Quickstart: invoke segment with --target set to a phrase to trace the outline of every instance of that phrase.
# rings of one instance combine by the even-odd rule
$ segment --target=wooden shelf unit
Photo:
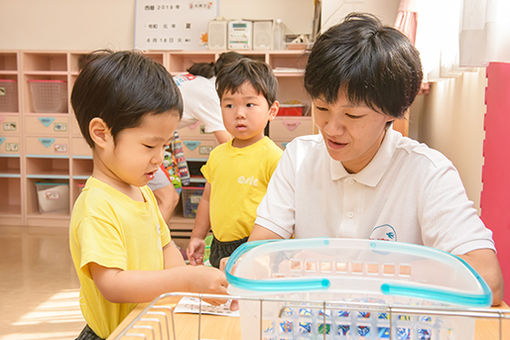
[[[0,80],[14,81],[17,89],[18,112],[4,112],[0,105],[0,189],[3,193],[0,197],[0,226],[24,225],[54,227],[67,227],[72,207],[92,169],[91,151],[83,138],[73,114],[69,99],[73,85],[79,73],[79,59],[89,51],[5,51],[0,51]],[[307,57],[304,51],[238,51],[248,57],[264,61],[273,67],[279,82],[278,100],[282,103],[299,101],[305,105],[306,111],[310,111],[311,102],[303,87],[304,69]],[[223,51],[151,51],[144,54],[164,66],[173,75],[184,73],[194,62],[214,62]],[[65,112],[39,112],[34,108],[30,82],[43,80],[64,83],[67,99]],[[69,211],[39,213],[36,186],[37,182],[54,182],[69,184]],[[185,154],[190,162],[205,162],[210,152],[217,144],[213,134],[204,134],[198,124],[179,131],[185,146]],[[288,117],[277,118],[269,127],[269,136],[282,147],[297,135],[313,133],[311,117]],[[188,237],[193,225],[193,219],[184,218],[179,205],[170,223],[171,230],[184,245],[183,238]],[[201,182],[199,178],[194,178],[193,186]]]

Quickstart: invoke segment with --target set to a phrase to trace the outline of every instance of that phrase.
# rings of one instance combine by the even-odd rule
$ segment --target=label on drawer
[[[0,137],[0,153],[4,152],[7,153],[18,153],[19,151],[19,141],[17,137]]]
[[[54,147],[55,152],[60,153],[66,153],[67,151],[67,144],[55,144]]]
[[[12,122],[13,121],[9,122],[3,122],[2,127],[3,127],[3,131],[10,132],[15,132],[17,129],[17,122]]]
[[[199,146],[199,154],[202,155],[209,155],[213,148],[214,147],[209,145]]]
[[[18,152],[19,150],[19,144],[17,143],[6,143],[5,146],[5,151],[8,152]]]
[[[67,130],[67,124],[64,122],[56,122],[55,121],[53,130],[57,132],[66,132]]]

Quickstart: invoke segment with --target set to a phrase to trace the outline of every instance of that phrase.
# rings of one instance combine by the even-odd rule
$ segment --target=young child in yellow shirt
[[[269,66],[263,62],[244,58],[223,67],[217,76],[216,85],[222,111],[223,122],[228,132],[233,136],[232,140],[217,147],[212,151],[207,162],[201,170],[207,181],[198,209],[194,227],[187,250],[187,254],[191,264],[202,264],[205,245],[204,239],[211,228],[213,235],[209,260],[212,266],[219,267],[221,258],[228,257],[238,246],[247,241],[253,227],[256,215],[256,209],[266,192],[267,186],[283,151],[263,133],[268,122],[274,119],[280,106],[276,99],[277,81]]]
[[[227,283],[223,273],[215,268],[200,266],[186,266],[180,253],[172,243],[168,228],[159,210],[153,193],[146,185],[152,178],[162,162],[164,149],[169,142],[182,114],[182,100],[179,92],[169,73],[159,64],[138,53],[126,51],[117,52],[101,51],[90,56],[87,63],[77,78],[72,91],[71,101],[81,132],[93,151],[93,171],[73,208],[70,227],[70,246],[72,258],[80,283],[80,306],[87,325],[77,339],[102,339],[107,337],[139,302],[148,302],[165,292],[180,291],[225,294]]]

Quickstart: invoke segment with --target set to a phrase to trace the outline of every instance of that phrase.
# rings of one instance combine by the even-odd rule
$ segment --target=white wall
[[[328,28],[342,21],[346,15],[352,12],[366,12],[374,14],[381,20],[383,24],[393,26],[396,18],[397,11],[399,6],[400,0],[322,0],[321,27],[321,32],[324,32]]]
[[[134,28],[135,0],[0,0],[0,49],[49,50],[91,50],[100,48],[121,49],[132,49],[134,45]],[[310,33],[311,29],[313,13],[313,0],[219,0],[220,7],[219,15],[229,19],[234,18],[258,19],[265,18],[281,18],[291,33]]]
[[[459,171],[468,196],[474,203],[475,208],[480,212],[480,196],[482,188],[483,142],[485,135],[483,122],[486,109],[484,98],[486,83],[485,68],[480,68],[470,72],[465,72],[459,77],[439,80],[438,82],[432,83],[430,93],[426,95],[419,95],[417,99],[411,108],[410,127],[410,137],[414,138],[441,152],[452,161]]]

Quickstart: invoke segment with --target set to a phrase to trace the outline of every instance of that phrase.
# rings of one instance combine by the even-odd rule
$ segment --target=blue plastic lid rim
[[[383,283],[380,288],[383,294],[415,297],[462,305],[479,306],[490,306],[492,301],[492,293],[488,285],[474,269],[463,259],[452,254],[433,248],[412,244],[383,241],[371,241],[369,245],[372,249],[403,252],[436,259],[443,262],[452,261],[461,261],[475,277],[483,290],[483,294],[467,294],[439,289],[416,287],[409,285],[390,283]],[[231,274],[234,265],[241,256],[249,250],[262,244],[273,242],[287,242],[284,248],[295,249],[297,242],[301,249],[328,246],[331,241],[327,238],[318,238],[314,239],[284,240],[268,240],[247,242],[237,248],[230,257],[225,269],[227,280],[234,286],[248,290],[257,291],[280,291],[321,290],[329,289],[330,280],[326,278],[306,279],[278,279],[256,280],[240,278]]]
[[[260,241],[247,242],[238,247],[230,257],[225,268],[226,277],[229,283],[237,287],[254,291],[285,291],[289,290],[296,291],[323,290],[327,290],[330,286],[330,280],[326,278],[298,279],[278,279],[256,280],[240,278],[231,274],[234,265],[241,256],[246,252],[255,247],[265,243],[283,241],[281,240],[264,240]],[[324,238],[319,238],[311,240],[309,247],[323,246],[329,244],[329,240]]]
[[[491,293],[485,295],[458,293],[441,289],[423,288],[412,287],[412,286],[395,283],[383,283],[380,288],[383,294],[397,296],[407,296],[415,298],[420,298],[445,302],[458,305],[465,305],[475,307],[485,307],[491,304],[492,300]]]
[[[483,291],[483,294],[472,294],[458,293],[439,289],[421,288],[416,288],[409,285],[386,283],[381,285],[381,291],[387,295],[398,295],[415,297],[419,297],[452,303],[461,305],[480,306],[484,307],[492,305],[492,292],[490,288],[483,278],[474,270],[474,268],[463,259],[451,253],[435,248],[399,242],[399,243],[383,241],[370,241],[370,247],[379,250],[397,250],[411,254],[416,254],[424,257],[431,258],[444,262],[449,261],[460,261],[469,270],[479,283]]]

